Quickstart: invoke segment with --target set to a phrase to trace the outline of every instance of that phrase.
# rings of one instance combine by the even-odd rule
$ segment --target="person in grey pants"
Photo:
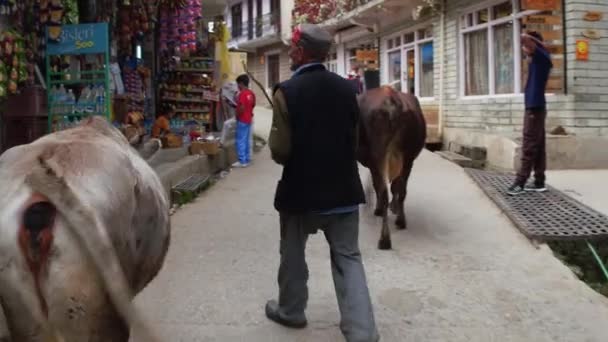
[[[276,323],[293,328],[304,328],[307,324],[305,312],[308,299],[307,279],[309,274],[305,258],[305,250],[308,236],[322,229],[329,245],[331,256],[332,273],[341,316],[340,328],[348,342],[375,342],[379,340],[358,241],[359,219],[359,205],[366,201],[359,175],[356,157],[359,110],[355,90],[348,81],[326,70],[322,63],[331,48],[332,37],[328,32],[315,25],[305,24],[294,29],[290,52],[294,74],[291,79],[281,83],[275,88],[274,97],[273,120],[269,143],[273,159],[283,166],[283,174],[277,186],[274,204],[280,215],[280,262],[278,278],[279,298],[268,302],[266,306],[266,316]]]

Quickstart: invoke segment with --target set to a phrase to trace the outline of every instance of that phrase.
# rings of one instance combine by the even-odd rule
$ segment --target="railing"
[[[279,11],[274,13],[271,13],[264,15],[261,17],[256,18],[255,22],[256,26],[256,37],[260,37],[266,34],[280,33],[280,15]]]
[[[244,38],[251,40],[255,38],[260,38],[271,34],[280,33],[280,15],[279,11],[274,13],[269,13],[256,18],[252,21],[245,21],[235,28],[231,28],[232,36],[232,40],[238,40]]]

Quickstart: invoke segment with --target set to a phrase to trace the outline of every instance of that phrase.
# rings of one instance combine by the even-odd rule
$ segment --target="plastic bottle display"
[[[67,93],[67,95],[65,103],[65,109],[66,109],[64,114],[74,114],[75,112],[75,107],[76,101],[75,96],[72,90],[70,88]]]
[[[67,129],[78,125],[82,118],[91,115],[102,115],[106,112],[105,107],[105,89],[103,85],[93,85],[84,87],[81,91],[79,96],[75,96],[73,89],[68,89],[62,84],[58,86],[54,86],[49,89],[49,96],[51,103],[49,114],[53,115],[53,131],[57,131]]]

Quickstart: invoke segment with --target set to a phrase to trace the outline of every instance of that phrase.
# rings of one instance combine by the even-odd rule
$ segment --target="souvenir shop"
[[[187,140],[195,133],[215,129],[219,102],[215,54],[216,36],[206,29],[210,26],[201,19],[205,8],[200,0],[0,0],[0,78],[1,150],[32,141],[47,133],[66,129],[78,124],[84,118],[91,115],[103,115],[123,132],[133,145],[140,144],[149,134],[156,117],[169,111],[176,114],[171,118],[171,131]]]

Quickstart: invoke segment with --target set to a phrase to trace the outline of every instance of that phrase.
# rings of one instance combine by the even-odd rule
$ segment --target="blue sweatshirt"
[[[553,66],[549,53],[544,47],[538,45],[532,57],[532,61],[529,65],[528,78],[525,90],[525,107],[529,110],[531,109],[542,110],[546,109],[546,104],[545,91],[550,72]]]

